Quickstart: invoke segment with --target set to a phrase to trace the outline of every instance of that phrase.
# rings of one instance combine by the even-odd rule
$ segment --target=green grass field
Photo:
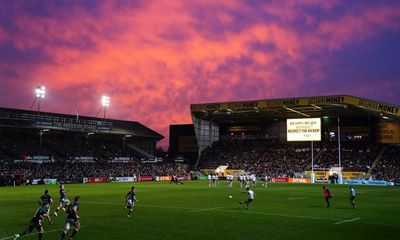
[[[352,210],[348,201],[348,186],[328,185],[333,197],[330,208],[325,208],[321,185],[283,184],[270,184],[268,189],[260,187],[254,188],[257,197],[248,210],[243,205],[239,205],[237,201],[246,199],[247,195],[239,192],[237,182],[234,188],[227,188],[222,182],[220,187],[209,187],[206,182],[192,181],[180,186],[157,182],[139,183],[134,184],[137,188],[137,197],[140,201],[136,206],[132,217],[127,219],[124,207],[124,197],[132,184],[122,183],[66,185],[70,200],[77,194],[81,196],[81,205],[80,214],[82,227],[75,239],[94,240],[109,239],[202,239],[351,239],[400,239],[400,188],[390,187],[355,186],[357,193],[357,208]],[[23,230],[28,224],[37,206],[37,201],[45,189],[49,189],[56,202],[58,201],[58,186],[24,186],[20,187],[0,187],[0,240],[11,239],[12,235]],[[67,216],[62,212],[58,217],[51,215],[56,224],[50,225],[45,221],[44,227],[46,232],[43,239],[59,239]],[[21,237],[20,239],[37,239],[36,229],[33,235]],[[230,194],[233,199],[227,199]],[[52,214],[55,207],[53,203]]]

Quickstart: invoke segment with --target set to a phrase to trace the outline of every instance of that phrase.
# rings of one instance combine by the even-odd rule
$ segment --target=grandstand
[[[169,175],[178,173],[175,165],[161,162],[155,155],[157,142],[165,137],[137,122],[52,113],[3,108],[0,108],[0,159],[1,181],[3,185],[12,177],[18,184],[30,179],[61,179],[65,181],[80,181],[86,177],[107,177]]]
[[[334,169],[342,171],[346,179],[355,178],[364,178],[394,181],[400,181],[399,156],[400,130],[400,106],[347,95],[305,97],[281,99],[271,99],[252,101],[191,104],[191,113],[199,149],[199,159],[196,164],[197,169],[213,169],[221,165],[229,165],[228,169],[238,169],[255,172],[259,175],[266,174],[277,177],[307,177],[313,169],[319,179],[325,179],[332,175]],[[313,142],[313,148],[310,142],[293,141],[287,142],[287,119],[297,119],[300,118],[321,118],[321,141]],[[312,166],[312,151],[314,161]]]

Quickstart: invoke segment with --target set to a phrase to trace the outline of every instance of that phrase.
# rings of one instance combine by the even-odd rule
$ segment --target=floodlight
[[[105,95],[103,96],[102,97],[101,102],[103,107],[109,107],[110,101],[110,97],[109,97]]]
[[[43,86],[37,86],[35,91],[37,99],[38,98],[44,98],[45,96],[45,87]]]

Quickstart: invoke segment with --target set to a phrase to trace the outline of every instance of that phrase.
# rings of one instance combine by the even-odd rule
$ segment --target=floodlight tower
[[[101,103],[103,108],[104,118],[104,122],[106,118],[106,109],[109,107],[110,103],[110,97],[105,95],[103,95],[101,101]]]
[[[35,90],[36,98],[36,99],[38,102],[38,115],[40,112],[40,106],[41,98],[42,100],[45,96],[45,87],[43,86],[37,86]]]

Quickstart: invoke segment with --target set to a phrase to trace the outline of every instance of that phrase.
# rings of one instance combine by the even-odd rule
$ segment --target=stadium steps
[[[200,159],[200,156],[199,156],[196,161],[194,165],[194,169],[197,169]]]
[[[367,174],[367,175],[371,175],[373,170],[379,163],[383,157],[383,155],[386,149],[386,146],[383,146],[379,153],[378,153]]]
[[[322,153],[322,150],[325,148],[327,148],[327,144],[323,144],[325,145],[321,146],[318,152],[314,157],[314,163],[315,165],[315,161],[316,163],[318,159]]]
[[[154,158],[155,156],[148,153],[135,146],[132,144],[126,144],[126,146],[132,150],[133,150],[139,153],[148,158]]]

